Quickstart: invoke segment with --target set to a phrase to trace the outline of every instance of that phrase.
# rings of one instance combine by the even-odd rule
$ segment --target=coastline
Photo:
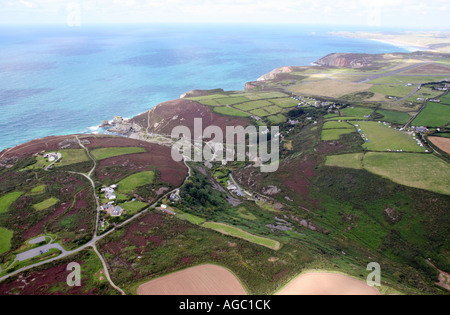
[[[410,43],[396,40],[384,39],[370,38],[366,38],[366,39],[378,42],[395,46],[410,51],[408,52],[423,51],[430,51],[435,52],[435,51],[428,48],[428,46],[419,46],[421,45],[415,46],[411,45]]]

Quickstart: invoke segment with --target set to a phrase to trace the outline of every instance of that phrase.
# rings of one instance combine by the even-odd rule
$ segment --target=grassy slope
[[[21,192],[12,192],[5,195],[0,198],[0,214],[6,212],[11,204],[15,202],[23,193]]]
[[[132,192],[135,188],[149,184],[153,183],[154,178],[154,174],[155,175],[153,171],[144,171],[146,172],[141,172],[127,177],[119,182],[118,185],[118,189],[119,191],[124,193],[128,193]]]
[[[96,160],[100,160],[112,157],[136,153],[142,153],[147,151],[143,148],[137,147],[119,147],[113,148],[115,147],[111,148],[101,148],[93,150],[90,152],[92,155]]]
[[[409,153],[384,153],[368,152],[364,159],[364,167],[371,172],[388,178],[397,183],[404,185],[423,189],[445,194],[450,194],[450,177],[447,175],[450,174],[450,166],[442,160],[432,155],[428,155]]]

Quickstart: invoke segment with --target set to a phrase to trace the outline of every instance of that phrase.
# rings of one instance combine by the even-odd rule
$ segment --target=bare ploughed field
[[[450,138],[436,137],[429,137],[429,140],[440,149],[448,154],[450,154]]]
[[[247,293],[237,278],[229,271],[223,267],[207,264],[209,265],[202,265],[186,269],[148,282],[140,286],[137,291],[137,295],[246,295]]]
[[[343,275],[331,273],[319,273],[311,272],[299,276],[280,291],[276,295],[379,295],[379,292],[376,288],[368,286],[365,282]]]

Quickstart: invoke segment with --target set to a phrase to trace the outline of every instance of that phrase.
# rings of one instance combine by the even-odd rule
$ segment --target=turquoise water
[[[98,132],[97,127],[102,120],[110,120],[116,115],[131,117],[145,111],[161,102],[177,98],[184,92],[195,89],[223,88],[227,90],[243,90],[245,82],[254,80],[277,67],[292,65],[308,65],[326,55],[335,52],[378,53],[407,51],[401,48],[369,40],[351,39],[327,36],[332,27],[297,26],[189,25],[136,25],[132,26],[84,27],[77,28],[61,27],[0,27],[0,150],[37,138],[46,136],[88,132]]]

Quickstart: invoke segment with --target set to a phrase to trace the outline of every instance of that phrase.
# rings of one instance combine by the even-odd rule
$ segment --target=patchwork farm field
[[[391,152],[387,153],[377,152],[368,152],[364,154],[361,153],[334,155],[327,156],[325,165],[345,168],[358,169],[365,169],[370,172],[389,179],[398,184],[431,191],[443,194],[450,194],[450,179],[448,175],[450,171],[450,166],[445,162],[439,158],[431,154],[411,153],[397,153]]]
[[[409,152],[425,152],[425,149],[419,146],[412,136],[406,133],[394,129],[377,122],[366,122],[362,121],[360,122],[355,122],[354,124],[361,134],[366,136],[362,138],[367,139],[363,146],[368,150],[373,151],[392,151],[401,150]]]
[[[412,124],[416,126],[439,127],[443,126],[450,123],[450,105],[440,104],[438,103],[428,102],[425,108],[412,123]]]
[[[214,110],[215,113],[221,114],[229,116],[243,117],[247,117],[251,115],[250,114],[230,107],[215,107]]]
[[[370,84],[366,84],[350,82],[343,82],[332,80],[322,80],[315,82],[307,82],[294,87],[290,87],[288,90],[295,93],[318,96],[322,96],[334,98],[338,98],[346,95],[358,92],[363,92],[368,90],[373,86]]]
[[[354,130],[354,126],[346,122],[330,121],[324,122],[323,129],[349,129]]]
[[[348,154],[334,155],[327,156],[325,164],[327,166],[334,166],[346,168],[358,169],[362,169],[362,162],[364,155],[363,153],[352,153]]]
[[[342,135],[352,133],[356,131],[354,129],[346,128],[342,128],[340,129],[323,129],[321,135],[321,139],[322,141],[326,141],[339,140]]]
[[[385,121],[397,124],[404,124],[409,121],[411,117],[408,113],[395,111],[384,110],[380,109],[375,112],[383,115],[383,116],[382,120]]]
[[[246,291],[240,282],[232,272],[220,266],[208,264],[193,267],[164,276],[141,285],[137,290],[137,295],[247,295]]]
[[[363,117],[367,115],[371,115],[374,111],[374,109],[373,108],[361,107],[347,107],[341,110],[340,111],[344,117]]]
[[[402,153],[385,153],[367,152],[364,158],[364,168],[373,173],[390,179],[394,182],[407,186],[433,191],[438,193],[450,195],[450,177],[447,175],[450,174],[450,168],[449,164],[435,156],[426,154]]]

